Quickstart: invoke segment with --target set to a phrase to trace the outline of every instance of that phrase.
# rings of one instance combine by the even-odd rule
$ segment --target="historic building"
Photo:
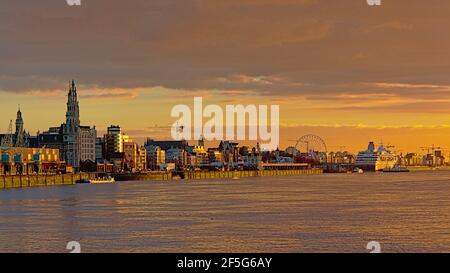
[[[80,126],[80,158],[81,162],[88,161],[90,161],[94,163],[96,162],[96,155],[97,151],[96,150],[97,132],[95,127],[85,126]]]
[[[80,109],[78,100],[77,89],[74,81],[71,81],[69,90],[67,103],[66,122],[59,127],[52,127],[47,131],[38,135],[38,147],[44,147],[56,148],[60,150],[60,158],[66,161],[67,164],[78,170],[82,161],[96,161],[96,146],[97,132],[95,127],[85,126],[80,126]]]
[[[29,133],[25,131],[24,126],[24,122],[21,111],[19,106],[16,117],[15,126],[15,131],[13,131],[12,125],[13,125],[11,120],[10,126],[8,130],[10,131],[5,134],[0,134],[0,138],[2,146],[21,147],[28,147],[32,146],[35,142],[36,138],[35,137],[31,137]]]
[[[186,150],[189,145],[186,140],[174,141],[156,141],[150,138],[145,141],[144,147],[147,149],[147,154],[153,154],[157,147],[165,151],[165,159],[166,163],[175,163],[177,167],[187,167],[187,152]]]
[[[72,81],[69,91],[67,105],[66,119],[66,123],[62,125],[63,141],[64,146],[63,151],[63,158],[65,158],[67,163],[75,168],[79,167],[79,164],[81,159],[80,126],[80,116],[79,105],[77,97],[77,90],[74,81]]]

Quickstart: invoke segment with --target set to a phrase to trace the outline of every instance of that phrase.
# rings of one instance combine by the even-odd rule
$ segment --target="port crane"
[[[339,148],[339,152],[343,152],[347,147],[348,146],[327,146],[330,148]]]
[[[422,150],[423,151],[427,151],[427,154],[430,154],[430,151],[433,152],[437,150],[441,150],[442,148],[437,146],[434,144],[430,145],[432,146],[420,147]]]

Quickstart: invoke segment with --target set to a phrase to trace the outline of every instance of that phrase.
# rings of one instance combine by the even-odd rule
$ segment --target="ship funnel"
[[[374,142],[370,142],[368,146],[368,151],[373,152],[375,151],[375,146]]]

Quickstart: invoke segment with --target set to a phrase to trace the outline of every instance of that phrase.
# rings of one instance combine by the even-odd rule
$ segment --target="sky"
[[[205,104],[255,104],[280,105],[281,147],[295,145],[292,141],[308,134],[317,134],[325,140],[331,150],[347,149],[354,152],[364,149],[369,141],[389,143],[401,151],[421,151],[420,147],[435,145],[450,149],[450,16],[450,1],[434,0],[383,0],[381,6],[371,7],[363,0],[330,1],[326,0],[132,0],[82,0],[82,7],[68,6],[64,0],[0,0],[0,131],[6,130],[10,119],[14,119],[19,103],[24,116],[26,129],[33,133],[64,123],[66,98],[70,79],[78,84],[82,125],[95,125],[101,133],[111,124],[120,124],[126,133],[141,141],[146,137],[170,138],[170,127],[175,120],[169,114],[176,104],[192,105],[194,96],[202,96]]]

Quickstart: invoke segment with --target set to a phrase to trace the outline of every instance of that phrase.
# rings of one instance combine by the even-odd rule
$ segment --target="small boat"
[[[110,176],[105,176],[107,177],[99,177],[94,179],[84,180],[81,181],[77,183],[81,184],[102,184],[115,183],[115,179],[114,178]]]
[[[364,173],[364,170],[360,168],[356,168],[352,171],[355,173],[362,174]]]

